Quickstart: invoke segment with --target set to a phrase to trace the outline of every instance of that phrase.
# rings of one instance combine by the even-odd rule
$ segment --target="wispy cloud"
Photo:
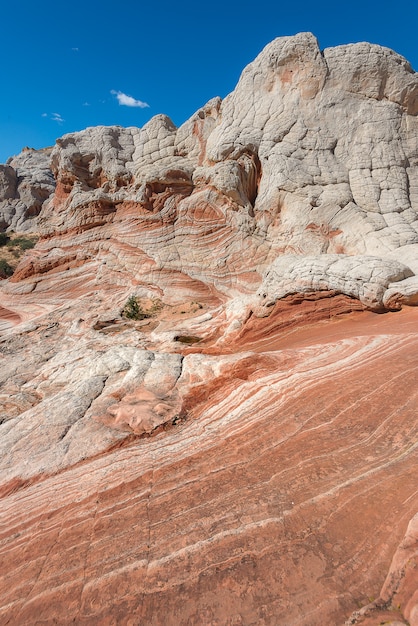
[[[60,124],[64,122],[65,121],[59,113],[54,113],[51,115],[51,119],[56,122]]]
[[[119,105],[131,107],[148,108],[149,104],[140,100],[138,100],[120,91],[111,90],[111,94],[117,98]]]
[[[54,113],[50,114],[46,113],[42,113],[41,115],[43,118],[47,118],[59,124],[61,124],[65,121],[59,113]]]
[[[78,52],[79,50],[79,48],[77,47],[72,47],[71,50],[75,52]]]

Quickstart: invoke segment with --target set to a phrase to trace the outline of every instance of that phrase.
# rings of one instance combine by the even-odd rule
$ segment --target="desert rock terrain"
[[[95,127],[61,137],[51,150],[26,150],[0,167],[0,217],[4,232],[37,233],[38,243],[24,254],[11,277],[0,282],[0,558],[2,574],[0,624],[64,624],[214,626],[418,625],[418,385],[418,77],[405,58],[388,49],[362,42],[321,51],[312,33],[274,39],[244,71],[234,91],[223,100],[215,97],[178,129],[166,115],[155,116],[143,128]],[[133,298],[141,311],[135,320],[125,314]]]

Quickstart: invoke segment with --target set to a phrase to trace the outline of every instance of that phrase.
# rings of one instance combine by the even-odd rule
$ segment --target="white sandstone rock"
[[[306,293],[331,290],[342,293],[358,299],[367,307],[373,309],[382,309],[386,290],[390,284],[396,281],[402,281],[413,274],[409,268],[395,261],[383,260],[377,257],[336,255],[331,254],[312,257],[302,257],[294,255],[285,255],[276,259],[268,271],[258,293],[267,307],[279,299],[294,293]]]
[[[16,232],[28,232],[37,230],[37,218],[43,205],[55,190],[55,181],[51,170],[50,159],[52,148],[37,150],[25,148],[20,154],[9,159],[7,165],[0,165],[0,230],[12,230]]]

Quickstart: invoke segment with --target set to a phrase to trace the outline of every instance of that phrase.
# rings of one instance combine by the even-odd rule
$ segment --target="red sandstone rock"
[[[235,91],[223,103],[215,98],[178,130],[166,116],[156,116],[143,129],[95,128],[61,138],[51,156],[58,189],[39,215],[40,240],[0,289],[0,504],[0,624],[151,624],[156,626],[377,624],[385,620],[416,625],[418,609],[416,555],[418,310],[407,306],[417,302],[416,138],[417,78],[404,58],[368,43],[320,52],[312,35],[304,34],[275,41],[245,70]],[[136,322],[121,315],[128,297],[134,294],[148,316]],[[4,170],[4,185],[9,195],[13,174]],[[364,309],[400,310],[380,315]]]
[[[417,310],[383,315],[354,312],[335,320],[314,322],[273,330],[270,318],[264,318],[266,333],[247,334],[249,353],[243,341],[235,356],[205,356],[205,350],[185,357],[179,389],[183,389],[185,412],[179,421],[147,440],[120,434],[116,440],[102,440],[90,421],[91,450],[87,458],[71,461],[71,447],[87,445],[69,430],[60,441],[69,441],[60,468],[51,473],[41,467],[21,485],[16,478],[1,506],[2,623],[109,623],[195,624],[234,623],[341,624],[353,610],[378,596],[391,561],[417,506],[415,437],[417,396],[415,387]],[[384,591],[381,598],[399,601],[405,618],[413,616],[417,577],[412,566],[413,544],[404,540],[412,552],[394,558],[393,572],[408,571],[404,592]],[[32,455],[41,440],[32,426]],[[16,460],[18,440],[8,452]],[[48,439],[51,447],[55,433],[51,428]]]

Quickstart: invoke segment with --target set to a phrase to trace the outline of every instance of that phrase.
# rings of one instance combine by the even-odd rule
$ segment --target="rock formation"
[[[320,51],[313,35],[305,33],[272,41],[244,71],[235,90],[222,101],[215,97],[178,129],[166,115],[155,116],[142,128],[97,127],[64,136],[34,169],[24,167],[39,153],[23,153],[1,168],[0,181],[4,226],[39,231],[40,241],[20,262],[13,276],[0,284],[1,360],[0,381],[1,555],[5,584],[1,594],[0,619],[4,624],[73,623],[182,625],[371,624],[383,615],[394,622],[418,624],[416,557],[417,367],[418,276],[418,77],[403,56],[366,42]],[[122,313],[129,297],[135,297],[143,317],[134,321]],[[32,222],[25,208],[24,189],[39,201]]]
[[[37,218],[45,201],[51,196],[55,188],[55,181],[50,166],[51,147],[41,150],[25,148],[20,154],[8,160],[7,164],[0,166],[0,229],[18,232],[37,231]]]

